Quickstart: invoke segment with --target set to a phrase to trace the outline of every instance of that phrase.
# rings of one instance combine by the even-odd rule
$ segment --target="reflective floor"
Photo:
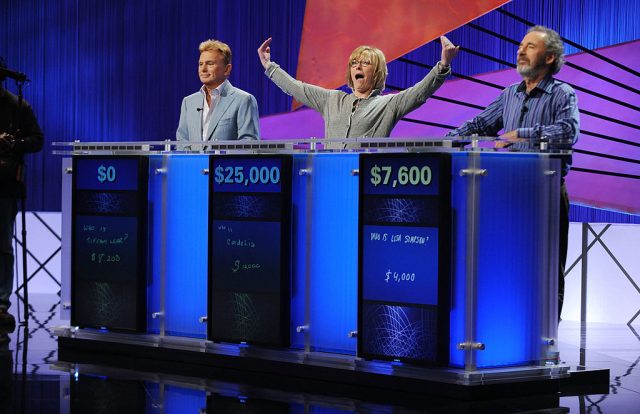
[[[410,395],[385,395],[384,390],[371,390],[370,398],[360,395],[354,400],[340,390],[331,390],[330,386],[317,393],[293,393],[275,381],[266,388],[254,386],[251,378],[240,384],[236,376],[233,381],[168,376],[159,373],[139,372],[94,365],[57,362],[57,341],[50,331],[53,326],[68,325],[68,321],[60,321],[58,296],[32,294],[29,328],[19,326],[11,333],[0,331],[0,413],[270,413],[509,413],[513,412],[586,413],[640,413],[640,336],[634,328],[626,325],[590,324],[583,330],[577,322],[563,321],[560,326],[559,340],[561,359],[575,370],[583,362],[587,368],[609,368],[611,373],[609,393],[600,395],[559,395],[514,399],[507,396],[499,400],[468,402]],[[13,306],[14,315],[23,311]]]

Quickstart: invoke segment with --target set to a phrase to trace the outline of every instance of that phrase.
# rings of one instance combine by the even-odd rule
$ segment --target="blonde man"
[[[210,39],[201,43],[199,47],[200,55],[198,65],[198,73],[202,86],[199,91],[184,98],[182,102],[179,124],[176,133],[177,140],[190,141],[235,140],[259,140],[259,120],[257,103],[253,95],[232,86],[228,79],[232,69],[232,54],[228,45],[219,41]]]
[[[441,36],[442,52],[440,62],[429,72],[425,78],[412,87],[396,94],[382,95],[388,72],[384,55],[379,49],[369,46],[360,46],[352,52],[347,62],[346,80],[352,90],[351,94],[336,90],[330,90],[301,82],[293,78],[271,60],[270,48],[271,38],[267,39],[257,51],[267,76],[286,93],[307,106],[316,110],[322,114],[325,124],[325,138],[388,137],[393,128],[402,117],[420,106],[439,88],[450,73],[450,64],[460,48],[454,46],[446,37]]]

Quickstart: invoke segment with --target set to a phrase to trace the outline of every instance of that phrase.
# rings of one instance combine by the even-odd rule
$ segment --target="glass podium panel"
[[[355,354],[357,342],[355,337],[348,335],[357,330],[357,266],[358,218],[357,214],[358,202],[358,177],[351,172],[358,169],[358,154],[350,153],[335,154],[327,153],[310,155],[309,198],[311,205],[308,220],[310,230],[307,259],[309,263],[308,292],[309,350],[347,354]]]
[[[307,306],[307,278],[309,262],[307,258],[307,253],[310,249],[309,242],[310,233],[309,229],[310,223],[306,220],[307,210],[310,206],[310,201],[307,194],[307,188],[310,186],[308,176],[303,173],[309,169],[310,156],[303,154],[294,154],[292,166],[292,191],[291,210],[292,232],[292,262],[291,307],[290,346],[295,349],[305,349],[305,339],[309,334],[302,328],[308,323]],[[303,174],[299,173],[302,169]]]
[[[538,364],[552,356],[557,329],[557,259],[560,162],[544,154],[497,153],[454,154],[452,196],[455,213],[454,294],[451,325],[452,334],[451,365],[469,369]]]
[[[149,302],[148,322],[149,331],[153,333],[161,333],[161,323],[164,322],[164,335],[202,338],[206,337],[206,324],[199,319],[207,314],[207,268],[208,176],[202,172],[208,168],[209,159],[207,155],[193,155],[175,154],[150,157],[149,212],[152,222],[150,226],[150,267],[148,292]],[[165,275],[163,280],[163,262]]]

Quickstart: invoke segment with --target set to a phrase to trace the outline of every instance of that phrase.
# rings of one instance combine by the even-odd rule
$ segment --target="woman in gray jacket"
[[[270,45],[272,38],[267,39],[257,51],[267,76],[286,93],[305,105],[321,113],[325,123],[325,137],[339,139],[365,137],[388,137],[396,124],[402,117],[420,106],[439,88],[450,73],[450,64],[460,48],[455,46],[445,37],[441,35],[442,50],[441,59],[423,79],[412,87],[396,94],[380,95],[384,89],[388,72],[384,54],[377,48],[370,46],[359,46],[351,54],[347,62],[346,73],[346,80],[352,91],[351,95],[339,90],[332,90],[301,82],[293,78],[276,63],[271,61]]]

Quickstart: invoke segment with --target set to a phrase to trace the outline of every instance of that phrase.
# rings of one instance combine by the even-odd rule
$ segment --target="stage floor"
[[[357,387],[337,387],[322,381],[307,381],[270,375],[259,378],[254,374],[236,370],[220,370],[203,378],[182,375],[176,376],[147,370],[135,371],[123,366],[117,368],[105,366],[97,355],[89,362],[86,355],[79,355],[82,363],[75,364],[65,353],[66,362],[58,361],[58,342],[52,331],[52,327],[68,325],[68,321],[60,320],[58,299],[56,295],[35,294],[30,296],[33,312],[28,329],[28,342],[24,342],[25,330],[19,326],[9,336],[10,342],[0,346],[0,350],[10,350],[2,353],[2,368],[0,386],[0,408],[12,403],[14,412],[83,412],[93,404],[102,403],[96,396],[109,396],[110,405],[126,412],[187,412],[176,408],[192,405],[202,412],[237,412],[252,405],[257,412],[425,412],[424,407],[430,407],[429,412],[524,412],[538,410],[581,412],[636,412],[640,406],[640,337],[634,328],[620,324],[588,324],[583,337],[578,322],[564,321],[560,324],[559,343],[561,360],[576,374],[582,356],[588,369],[610,369],[609,394],[576,395],[576,390],[588,390],[588,384],[560,383],[560,394],[515,398],[512,394],[489,397],[480,401],[468,401],[410,393],[388,392],[364,384]],[[175,410],[169,410],[171,401],[177,404]]]

